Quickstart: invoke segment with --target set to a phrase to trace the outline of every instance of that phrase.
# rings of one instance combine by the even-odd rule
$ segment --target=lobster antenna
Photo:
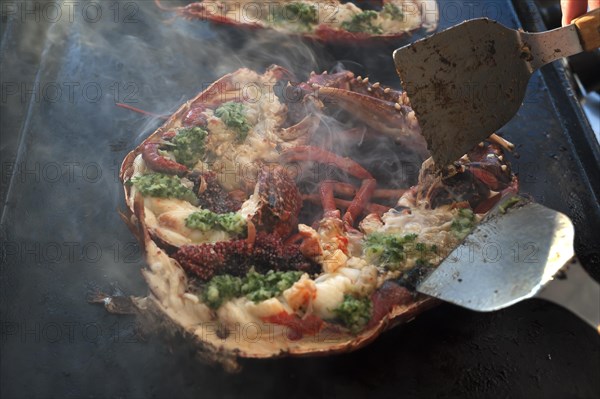
[[[145,115],[161,119],[166,120],[170,117],[166,115],[160,115],[156,114],[146,111],[140,109],[123,103],[115,103],[116,106],[132,111]]]
[[[155,3],[158,8],[165,11],[177,11],[180,7],[171,8],[163,6],[160,0],[155,0]]]

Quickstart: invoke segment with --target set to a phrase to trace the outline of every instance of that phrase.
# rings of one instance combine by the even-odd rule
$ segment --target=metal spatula
[[[519,197],[513,197],[496,206],[459,246],[442,262],[440,266],[417,287],[418,292],[477,311],[491,311],[498,310],[532,297],[544,298],[568,309],[600,331],[600,286],[583,269],[575,257],[573,248],[574,228],[569,218],[563,214]]]
[[[393,54],[396,67],[434,159],[437,165],[444,166],[458,159],[477,144],[494,133],[513,117],[522,103],[529,78],[534,71],[546,64],[560,58],[600,47],[600,8],[573,21],[572,25],[542,33],[527,33],[509,29],[494,21],[485,18],[471,20],[397,50]]]

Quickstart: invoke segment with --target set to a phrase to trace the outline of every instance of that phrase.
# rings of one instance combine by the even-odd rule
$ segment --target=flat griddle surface
[[[600,391],[599,337],[590,328],[562,309],[534,300],[494,314],[477,314],[445,304],[390,332],[359,352],[332,357],[243,362],[243,372],[233,376],[195,361],[191,348],[184,343],[168,344],[159,335],[138,336],[134,318],[115,316],[85,302],[88,291],[96,286],[106,290],[116,281],[127,294],[143,295],[147,292],[139,271],[144,264],[137,244],[116,212],[125,205],[117,175],[121,159],[161,122],[114,106],[116,101],[166,115],[221,75],[242,66],[259,69],[276,62],[302,73],[331,68],[340,60],[358,73],[388,84],[398,84],[390,54],[397,45],[365,48],[320,46],[287,39],[273,34],[238,33],[203,22],[171,21],[149,1],[137,2],[100,2],[104,15],[96,22],[86,21],[77,12],[73,22],[56,23],[18,16],[1,20],[0,69],[3,88],[1,141],[2,191],[0,294],[0,397],[324,397],[596,397]],[[597,279],[600,274],[600,210],[596,198],[600,190],[596,147],[587,141],[591,131],[583,120],[560,65],[553,65],[534,75],[522,111],[500,132],[517,145],[518,157],[511,158],[514,169],[519,173],[522,191],[543,204],[569,214],[577,227],[577,253]],[[510,0],[442,2],[441,29],[472,17],[489,16],[512,28],[522,26]],[[528,29],[541,29],[534,10],[528,2],[518,10]],[[28,94],[28,87],[39,87],[37,95]]]

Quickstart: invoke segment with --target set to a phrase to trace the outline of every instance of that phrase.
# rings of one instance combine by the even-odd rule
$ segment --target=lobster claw
[[[471,161],[464,165],[474,176],[492,190],[496,191],[500,191],[507,188],[511,183],[513,178],[509,166],[505,161],[504,157],[500,148],[495,144],[480,144],[468,153],[466,159]]]
[[[428,153],[425,140],[422,135],[416,116],[405,93],[389,88],[383,88],[379,82],[370,83],[368,78],[356,77],[352,72],[343,71],[331,74],[312,74],[307,82],[296,85],[302,90],[314,93],[323,103],[327,107],[337,110],[341,109],[345,111],[361,123],[369,127],[372,131],[390,136],[398,142],[416,151],[419,155],[426,157]]]
[[[469,170],[473,176],[483,183],[492,190],[496,191],[500,191],[506,188],[510,185],[512,177],[506,165],[501,165],[486,163],[477,162],[469,164]]]
[[[481,143],[453,165],[446,167],[439,173],[431,159],[424,163],[419,178],[421,188],[418,197],[428,202],[432,208],[456,202],[468,201],[471,207],[477,211],[485,212],[491,208],[502,195],[498,196],[498,192],[511,191],[517,191],[516,181],[511,172],[510,168],[498,146],[494,144]]]
[[[285,142],[283,148],[307,144],[313,134],[319,127],[321,120],[319,114],[323,107],[322,102],[312,95],[305,95],[299,91],[296,87],[289,85],[285,88],[284,97],[287,101],[287,117],[284,125],[276,131],[277,136]]]

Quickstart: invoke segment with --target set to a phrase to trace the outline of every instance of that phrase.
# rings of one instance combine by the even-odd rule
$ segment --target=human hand
[[[561,0],[562,18],[562,25],[564,26],[570,24],[572,20],[586,13],[589,5],[590,11],[600,7],[600,0]]]

